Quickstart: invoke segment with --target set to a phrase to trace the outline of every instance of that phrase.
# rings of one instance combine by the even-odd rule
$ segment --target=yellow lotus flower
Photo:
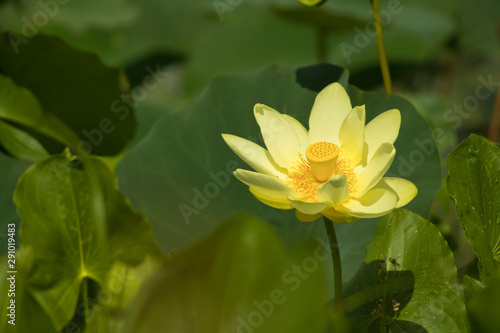
[[[249,186],[251,193],[260,201],[272,207],[280,209],[296,209],[296,217],[302,221],[313,221],[323,215],[335,222],[348,223],[363,218],[379,217],[410,202],[417,194],[417,187],[408,180],[390,177],[383,177],[393,161],[395,154],[394,144],[399,132],[401,117],[399,110],[393,109],[382,113],[365,126],[365,105],[352,108],[349,96],[339,83],[333,83],[322,90],[316,98],[309,119],[309,132],[295,119],[262,104],[256,104],[254,110],[255,117],[260,127],[267,150],[248,140],[229,134],[222,134],[225,141],[234,152],[257,172],[239,169],[233,172],[239,180]]]

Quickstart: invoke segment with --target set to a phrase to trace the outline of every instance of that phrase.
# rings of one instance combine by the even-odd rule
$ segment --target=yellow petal
[[[249,187],[250,192],[260,201],[265,204],[273,208],[286,210],[287,209],[292,209],[294,208],[286,198],[282,200],[276,197],[270,196],[264,192],[258,190],[252,187]]]
[[[364,218],[372,218],[382,216],[395,209],[398,201],[398,197],[392,190],[380,188],[376,188],[367,192],[365,195],[358,199],[352,199],[334,208],[338,211],[355,217]]]
[[[300,147],[299,152],[303,155],[305,156],[305,150],[307,149],[308,145],[308,133],[304,126],[296,119],[288,115],[284,114],[283,115],[283,116],[290,124],[294,130],[300,143]]]
[[[397,208],[401,207],[407,204],[417,195],[418,191],[417,187],[411,182],[405,179],[392,177],[383,177],[379,183],[374,188],[381,188],[390,189],[396,193],[398,197],[398,201],[396,207]]]
[[[332,203],[332,205],[336,205],[345,201],[349,198],[349,188],[347,180],[345,174],[340,174],[342,175],[334,174],[329,180],[323,184],[319,186],[317,191],[318,195],[319,201],[328,201]]]
[[[339,145],[339,131],[342,124],[347,115],[352,109],[350,99],[345,90],[339,83],[335,82],[324,88],[317,96],[310,115],[309,122],[309,145],[320,141],[330,142]]]
[[[279,197],[285,195],[297,195],[293,189],[292,189],[282,181],[276,177],[241,169],[234,170],[235,177],[247,185],[267,194],[271,196]]]
[[[356,198],[362,197],[365,193],[376,185],[387,171],[392,163],[396,152],[394,146],[390,143],[383,143],[379,148],[370,161],[366,168],[364,168],[359,171],[355,169],[357,176],[356,192],[355,192],[350,195]]]
[[[377,150],[383,143],[387,143],[394,144],[394,143],[398,136],[401,123],[401,115],[398,109],[393,109],[385,112],[376,117],[365,126],[365,140],[368,150],[367,149],[366,163],[369,162]]]
[[[298,210],[295,210],[295,214],[297,218],[298,219],[303,222],[312,222],[316,220],[322,216],[322,214],[320,213],[311,215],[302,213]]]
[[[294,166],[294,162],[299,159],[299,153],[301,148],[301,144],[293,126],[290,123],[283,115],[269,107],[262,104],[256,104],[254,108],[254,114],[261,131],[266,146],[276,163],[283,168],[289,168]]]
[[[320,213],[324,210],[332,206],[330,202],[308,202],[302,201],[298,199],[292,199],[290,196],[288,199],[293,206],[302,213],[312,215]]]
[[[249,187],[250,192],[255,196],[257,196],[262,199],[269,201],[272,201],[278,203],[285,203],[292,207],[292,206],[288,200],[287,196],[284,192],[279,195],[274,194],[270,192],[264,190],[260,190],[253,187]]]
[[[286,178],[285,170],[279,167],[273,160],[271,155],[267,150],[256,144],[240,137],[229,134],[221,134],[227,144],[240,158],[257,172],[273,176],[278,176],[281,180]]]
[[[341,144],[341,151],[347,155],[354,163],[356,166],[362,158],[365,141],[364,137],[365,121],[365,105],[362,106],[358,106],[351,110],[340,127],[339,139]]]

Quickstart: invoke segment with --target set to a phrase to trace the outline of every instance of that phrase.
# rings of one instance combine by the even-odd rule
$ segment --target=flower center
[[[286,180],[287,184],[291,186],[305,201],[312,202],[318,202],[317,190],[319,186],[328,181],[333,174],[345,174],[349,185],[349,191],[354,192],[357,181],[353,168],[352,161],[346,156],[341,153],[339,147],[333,143],[325,142],[318,142],[309,146],[306,150],[305,154],[306,159],[301,157],[289,171]]]
[[[311,168],[312,174],[321,182],[326,182],[331,176],[335,166],[335,163],[338,158],[340,150],[338,146],[332,143],[328,142],[317,142],[307,147],[305,154]]]

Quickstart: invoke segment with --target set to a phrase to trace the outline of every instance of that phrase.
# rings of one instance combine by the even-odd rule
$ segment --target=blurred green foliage
[[[227,221],[208,237],[181,253],[175,254],[173,258],[157,271],[150,284],[145,287],[138,304],[138,310],[126,332],[153,332],[158,330],[188,332],[236,332],[240,331],[265,332],[274,332],[282,330],[289,332],[324,332],[327,322],[327,308],[324,301],[325,287],[325,278],[323,266],[326,259],[325,250],[317,242],[302,243],[289,253],[284,248],[278,236],[270,226],[254,218],[247,216],[239,216]]]
[[[89,332],[153,331],[199,319],[184,331],[245,329],[257,299],[260,307],[274,289],[283,290],[287,300],[268,318],[262,310],[263,325],[248,326],[256,332],[322,332],[327,325],[345,333],[365,331],[498,332],[498,245],[500,218],[498,209],[499,145],[474,135],[451,152],[470,132],[485,135],[500,82],[499,0],[458,1],[381,0],[387,52],[396,93],[404,97],[381,94],[382,86],[368,0],[305,1],[307,7],[296,0],[89,0],[1,0],[0,5],[0,29],[18,34],[2,34],[0,49],[0,253],[5,253],[9,224],[17,225],[13,238],[17,245],[17,327],[7,324],[8,256],[0,262],[2,317],[0,327],[17,332],[55,332],[82,329]],[[316,92],[337,79],[346,87],[354,105],[367,104],[367,120],[390,108],[399,107],[403,118],[396,159],[389,173],[413,180],[420,193],[410,205],[382,219],[336,226],[342,256],[348,318],[331,312],[332,266],[328,260],[319,264],[295,292],[281,275],[295,265],[302,265],[318,245],[327,242],[321,223],[298,223],[290,212],[272,210],[253,199],[246,189],[232,180],[231,170],[239,163],[220,138],[221,131],[236,134],[260,143],[259,132],[251,112],[254,103],[265,103],[306,123]],[[60,154],[66,145],[82,155],[83,147],[104,158]],[[218,186],[217,198],[207,198],[204,192],[209,183]],[[153,236],[165,253],[176,251],[167,258],[157,253]],[[229,218],[241,210],[250,211],[259,218],[244,216]],[[380,259],[392,281],[377,278],[377,270],[385,271]],[[124,195],[118,191],[113,168],[118,164],[116,175]],[[331,63],[342,66],[309,66],[316,63]],[[441,172],[450,173],[445,187]],[[463,289],[463,302],[455,290]],[[401,266],[390,266],[391,257]],[[299,245],[307,237],[314,241]]]

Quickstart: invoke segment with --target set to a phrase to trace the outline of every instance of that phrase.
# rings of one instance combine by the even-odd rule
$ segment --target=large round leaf
[[[251,112],[255,103],[261,102],[306,121],[316,93],[303,88],[295,82],[295,72],[290,68],[271,66],[251,76],[230,76],[217,78],[204,94],[183,110],[158,121],[149,134],[126,155],[116,170],[120,183],[120,188],[126,193],[134,206],[147,215],[155,229],[156,236],[164,250],[169,251],[188,244],[237,211],[247,210],[283,227],[283,236],[306,233],[315,228],[313,224],[299,223],[292,212],[275,210],[257,202],[246,188],[233,177],[232,172],[237,167],[248,168],[224,143],[220,133],[231,133],[262,143],[260,131]]]
[[[257,201],[249,192],[247,188],[233,177],[232,172],[236,167],[249,168],[225,145],[220,133],[230,133],[263,144],[252,110],[255,103],[263,103],[295,117],[305,125],[317,93],[295,82],[299,80],[305,85],[318,90],[340,78],[342,70],[332,70],[324,66],[300,69],[297,73],[290,67],[270,66],[250,76],[227,76],[216,79],[200,97],[182,111],[159,120],[148,135],[123,158],[116,171],[122,188],[135,207],[148,217],[154,229],[157,241],[166,252],[188,245],[222,221],[240,210],[250,211],[273,224],[286,244],[293,244],[307,236],[326,238],[322,222],[302,223],[297,221],[293,212],[273,209]],[[398,154],[390,173],[411,179],[424,194],[417,197],[409,208],[425,216],[429,213],[432,197],[439,186],[441,177],[439,161],[429,126],[410,104],[400,97],[373,93],[364,93],[353,87],[349,91],[354,102],[366,103],[369,119],[395,106],[401,108],[403,119],[402,128],[397,143]],[[376,220],[364,220],[348,225],[337,225],[347,280],[357,270],[364,257],[364,248],[370,242]],[[413,151],[420,151],[418,144],[421,140],[427,142],[430,152],[416,166],[406,165]],[[309,79],[319,72],[332,72],[332,77],[323,76],[315,82]]]

